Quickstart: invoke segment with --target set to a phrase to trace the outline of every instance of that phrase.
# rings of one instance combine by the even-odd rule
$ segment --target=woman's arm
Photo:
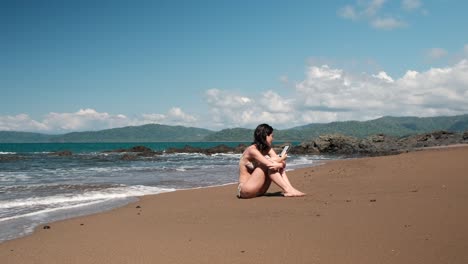
[[[285,154],[282,156],[281,157],[277,155],[273,148],[270,149],[272,150],[270,150],[268,155],[271,157],[271,161],[272,160],[279,163],[283,163],[285,167],[286,164],[287,154]]]
[[[251,157],[256,160],[261,164],[271,169],[280,169],[284,167],[283,163],[279,162],[278,162],[273,159],[272,158],[268,159],[254,146],[249,149],[249,150]],[[279,157],[276,155],[275,153],[276,157]],[[270,156],[270,151],[269,154]]]

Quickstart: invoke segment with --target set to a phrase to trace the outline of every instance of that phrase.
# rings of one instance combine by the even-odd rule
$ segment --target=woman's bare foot
[[[301,197],[306,195],[306,194],[295,189],[290,190],[292,191],[284,192],[283,195],[285,197]]]

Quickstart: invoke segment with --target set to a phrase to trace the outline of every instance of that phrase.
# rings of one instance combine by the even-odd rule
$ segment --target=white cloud
[[[448,53],[447,51],[441,48],[432,48],[427,51],[427,57],[430,59],[439,59],[446,56]]]
[[[14,116],[0,116],[0,130],[32,131],[45,132],[58,132],[65,131],[88,130],[92,130],[96,128],[103,129],[103,128],[114,127],[127,124],[127,119],[125,116],[121,115],[112,116],[107,113],[99,113],[92,109],[81,109],[77,112],[73,113],[48,113],[42,121],[33,120],[27,114],[21,114]]]
[[[160,123],[164,122],[167,118],[166,115],[162,114],[144,114],[142,115],[143,119],[143,123]]]
[[[403,21],[396,19],[392,17],[387,17],[385,18],[376,18],[371,21],[371,26],[377,29],[391,30],[397,28],[401,28],[406,26],[406,23]]]
[[[287,75],[283,75],[279,77],[280,82],[285,83],[283,84],[288,84],[289,82],[289,77]]]
[[[423,3],[419,0],[403,0],[402,3],[402,8],[407,11],[410,11],[415,10],[421,8],[422,4]]]
[[[264,93],[263,97],[260,98],[260,105],[261,107],[269,112],[274,113],[287,113],[291,111],[292,111],[292,101],[288,99],[283,98],[279,95],[276,93],[272,91],[268,91]]]
[[[172,124],[182,124],[193,123],[197,121],[197,118],[184,112],[181,108],[176,107],[172,107],[168,112],[168,115],[167,115]]]
[[[43,131],[47,130],[47,129],[46,125],[31,119],[29,115],[23,114],[17,114],[19,115],[9,116],[11,115],[4,116],[0,116],[0,131]]]
[[[356,20],[359,18],[359,14],[358,14],[353,6],[348,5],[343,7],[338,11],[339,16],[340,16],[343,18],[352,20]]]
[[[198,117],[185,113],[180,107],[173,107],[165,114],[154,113],[148,114],[143,114],[141,118],[138,118],[131,123],[137,125],[152,123],[162,124],[169,125],[190,125],[194,124],[198,121]]]
[[[357,110],[363,107],[373,108],[377,108],[381,107],[381,102],[376,99],[387,94],[388,80],[390,77],[385,74],[386,80],[382,80],[382,74],[375,76],[360,75],[356,76],[345,72],[343,70],[330,68],[328,65],[322,66],[311,66],[306,73],[306,79],[298,84],[296,88],[299,107],[304,107],[305,109],[323,112],[345,112]],[[360,99],[364,97],[368,99],[365,102]]]
[[[365,21],[372,27],[376,29],[387,30],[391,30],[407,26],[407,22],[403,19],[399,17],[402,15],[397,12],[392,10],[393,14],[386,11],[385,8],[386,0],[357,0],[354,5],[348,5],[341,7],[338,11],[338,15],[343,18],[353,21]],[[407,11],[419,10],[423,6],[420,0],[404,0],[401,4],[402,10]],[[422,14],[428,14],[427,10],[423,10]]]
[[[219,90],[220,89],[211,89],[206,91],[206,97],[209,104],[217,107],[224,108],[222,107],[235,108],[241,108],[246,105],[252,104],[253,100],[247,97],[243,96],[234,95],[234,94]]]
[[[250,96],[255,96],[256,100],[248,97],[217,89],[211,89],[206,92],[206,100],[210,108],[210,119],[207,124],[214,128],[237,127],[252,127],[262,122],[267,122],[281,124],[287,124],[291,121],[295,121],[293,103],[293,99],[287,99],[272,91],[267,91],[260,95],[252,94]]]
[[[391,83],[395,81],[389,76],[388,76],[386,72],[380,71],[382,72],[380,72],[376,75],[371,75],[374,77],[385,81]]]
[[[363,13],[367,16],[372,17],[376,15],[382,8],[386,1],[384,0],[372,0],[370,1],[366,2],[368,3],[363,2],[364,4],[364,9]]]
[[[296,88],[299,98],[303,98],[302,108],[328,113],[334,112],[336,120],[354,119],[361,120],[366,117],[390,115],[409,115],[424,116],[468,113],[468,60],[463,60],[453,66],[445,68],[434,68],[424,72],[418,73],[414,71],[409,71],[401,78],[394,80],[384,72],[370,76],[364,74],[355,76],[342,72],[339,78],[332,81],[316,77],[316,66],[310,68],[304,81],[298,84]],[[321,70],[328,70],[333,73],[339,70],[322,66]]]
[[[81,109],[74,113],[54,113],[54,112],[47,114],[45,118],[41,123],[47,127],[47,130],[74,131],[93,130],[97,128],[102,129],[127,125],[129,121],[127,117],[123,115],[111,115],[107,113],[100,113],[93,109]]]
[[[225,127],[231,124],[234,126],[241,126],[244,124],[252,122],[251,120],[254,119],[254,115],[258,114],[255,103],[255,100],[248,97],[235,94],[234,93],[217,89],[208,89],[205,94],[206,101],[211,110],[210,117],[211,125],[215,127]]]
[[[207,100],[212,110],[212,116],[221,127],[253,127],[260,123],[267,122],[278,128],[286,128],[310,123],[352,120],[368,120],[388,115],[399,116],[426,116],[463,114],[468,113],[468,60],[462,60],[456,64],[443,68],[432,68],[423,72],[409,70],[401,77],[395,78],[382,71],[375,74],[356,74],[325,65],[312,65],[307,68],[304,80],[297,83],[288,97],[281,96],[274,91],[267,91],[260,94],[252,94],[248,104],[237,105],[230,103],[235,101],[239,102],[244,96],[221,90],[207,92]]]

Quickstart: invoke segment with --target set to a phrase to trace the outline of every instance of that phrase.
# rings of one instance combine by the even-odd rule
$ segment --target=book
[[[280,155],[279,156],[281,157],[286,154],[289,150],[290,146],[288,145],[286,145],[283,149]]]

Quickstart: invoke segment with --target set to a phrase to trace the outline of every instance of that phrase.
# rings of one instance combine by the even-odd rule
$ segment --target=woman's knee
[[[243,188],[240,192],[240,197],[243,198],[252,198],[257,197],[257,192],[249,189],[245,190]]]

